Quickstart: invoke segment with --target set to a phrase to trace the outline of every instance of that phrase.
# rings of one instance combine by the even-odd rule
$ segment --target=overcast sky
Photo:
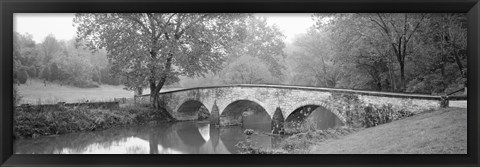
[[[35,42],[40,44],[48,34],[53,34],[57,39],[64,40],[68,40],[74,38],[76,35],[76,31],[73,24],[74,13],[54,13],[50,14],[40,13],[16,13],[14,16],[14,31],[18,32],[22,34],[28,33],[32,35]],[[307,28],[314,24],[313,20],[311,18],[311,14],[305,13],[290,13],[286,14],[280,13],[264,13],[260,14],[254,14],[259,16],[266,17],[270,24],[276,24],[281,31],[286,35],[286,42],[290,42],[296,34],[305,32]]]

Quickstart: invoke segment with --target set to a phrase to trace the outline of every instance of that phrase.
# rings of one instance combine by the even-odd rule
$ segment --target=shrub
[[[28,76],[30,76],[32,78],[36,78],[38,76],[36,68],[34,66],[31,66],[26,68],[27,70]]]
[[[28,78],[28,74],[26,70],[24,69],[22,69],[18,75],[18,82],[21,84],[25,84],[27,82]]]
[[[198,120],[200,121],[204,120],[208,120],[210,117],[210,113],[208,112],[208,108],[207,110],[203,105],[199,108],[198,115]]]
[[[83,88],[96,88],[100,86],[96,83],[90,80],[78,79],[74,79],[70,84],[76,87]]]
[[[366,128],[375,126],[393,121],[414,115],[413,113],[402,109],[403,110],[396,110],[398,111],[393,110],[391,105],[383,105],[379,107],[372,106],[366,107],[365,106],[364,127],[367,127]]]
[[[285,128],[285,134],[290,135],[288,134],[304,133],[302,132],[315,131],[316,129],[316,122],[312,119],[308,119],[308,118],[303,121],[299,122],[291,121],[293,122],[285,122],[285,127],[293,127],[291,128]]]
[[[17,107],[14,113],[14,135],[16,138],[29,137],[34,137],[48,135],[60,134],[84,131],[90,131],[104,129],[132,124],[143,124],[152,121],[170,121],[171,117],[165,112],[160,112],[149,108],[132,106],[116,110],[100,109],[91,109],[87,107],[59,108],[59,109],[43,111],[37,108],[27,109],[21,107]]]

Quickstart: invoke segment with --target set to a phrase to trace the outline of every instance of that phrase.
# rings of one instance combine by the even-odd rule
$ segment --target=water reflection
[[[14,152],[17,154],[186,154],[226,154],[237,153],[237,149],[234,145],[240,141],[245,139],[243,132],[245,128],[240,126],[220,127],[210,126],[208,122],[200,122],[190,121],[186,122],[167,123],[156,125],[149,125],[134,127],[115,128],[102,131],[75,133],[56,136],[41,137],[34,139],[22,139],[14,141]],[[258,145],[264,147],[271,147],[275,140],[279,140],[266,135],[259,134],[252,137],[253,141]],[[264,124],[249,124],[249,128],[258,129],[264,129]]]

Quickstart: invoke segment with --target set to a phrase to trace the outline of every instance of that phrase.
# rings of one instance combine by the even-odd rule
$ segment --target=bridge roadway
[[[233,85],[200,87],[161,92],[159,95],[159,102],[164,109],[172,115],[176,120],[196,120],[198,117],[198,109],[203,105],[211,115],[212,123],[223,125],[236,124],[242,121],[242,115],[248,114],[248,108],[242,107],[245,104],[254,104],[260,106],[260,111],[265,111],[271,119],[272,123],[272,133],[281,133],[283,130],[283,125],[286,119],[290,117],[294,117],[302,113],[306,106],[314,106],[331,112],[336,116],[345,124],[348,117],[347,113],[358,111],[363,111],[367,107],[380,107],[385,105],[389,106],[394,110],[406,110],[417,113],[427,110],[448,106],[448,102],[445,98],[438,96],[415,94],[372,91],[345,89],[325,88],[298,86],[276,85],[242,84]],[[137,96],[147,101],[149,100],[149,95]]]

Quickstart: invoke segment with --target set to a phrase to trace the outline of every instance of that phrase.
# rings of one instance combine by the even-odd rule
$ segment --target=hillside
[[[467,108],[461,108],[451,107],[417,115],[415,116],[370,128],[365,129],[352,134],[341,137],[338,139],[331,139],[317,144],[311,149],[311,153],[326,154],[467,154]]]

